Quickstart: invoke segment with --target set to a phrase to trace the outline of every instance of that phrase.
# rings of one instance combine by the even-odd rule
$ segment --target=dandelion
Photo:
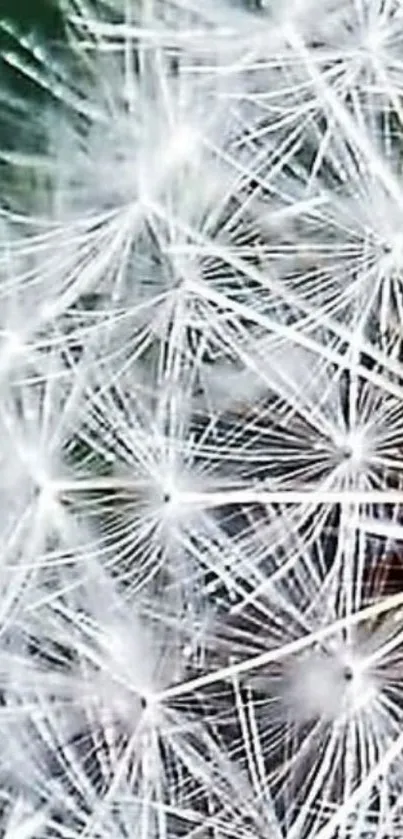
[[[389,839],[401,834],[403,782],[402,695],[402,260],[402,8],[396,0],[289,1],[281,5],[261,0],[126,0],[120,3],[62,0],[65,42],[51,45],[9,19],[0,20],[2,62],[8,69],[0,93],[6,123],[0,143],[0,546],[0,819],[6,839],[105,839]],[[38,98],[34,105],[22,89],[25,82]]]

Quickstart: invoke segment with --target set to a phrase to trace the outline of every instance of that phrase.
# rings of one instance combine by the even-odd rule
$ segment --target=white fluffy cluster
[[[0,835],[13,839],[402,839],[403,820],[403,0],[65,0],[67,49],[45,48],[3,22],[9,46],[2,59],[41,92],[41,106],[0,96],[14,133],[1,150],[0,266]]]

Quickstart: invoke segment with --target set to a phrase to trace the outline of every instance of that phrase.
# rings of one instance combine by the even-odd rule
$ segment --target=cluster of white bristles
[[[401,839],[403,831],[403,0],[65,0],[67,47],[42,45],[3,22],[9,48],[1,59],[41,93],[40,106],[1,91],[0,103],[10,129],[1,151],[0,264],[0,818],[3,839]]]

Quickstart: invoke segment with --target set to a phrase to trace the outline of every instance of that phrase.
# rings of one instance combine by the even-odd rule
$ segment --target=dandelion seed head
[[[386,272],[391,269],[399,273],[402,267],[403,261],[403,237],[401,232],[396,232],[389,240],[384,247],[386,251],[385,264],[385,268]]]
[[[343,670],[338,664],[324,656],[316,655],[313,659],[299,664],[292,678],[291,684],[292,692],[292,704],[293,712],[302,720],[310,720],[324,717],[331,720],[338,714],[345,689]]]
[[[323,652],[313,652],[298,662],[290,677],[291,705],[293,713],[301,722],[318,719],[329,721],[336,720],[346,702],[351,703],[351,697],[359,696],[359,691],[356,671],[351,661],[345,660],[343,656],[335,656],[331,653]]]
[[[367,670],[364,659],[362,662],[359,658],[350,655],[347,662],[346,666],[350,684],[347,689],[346,696],[346,702],[347,710],[353,713],[361,711],[371,707],[371,704],[377,696],[377,690],[375,682]]]
[[[353,645],[342,642],[330,644],[322,648],[313,648],[287,664],[284,671],[284,700],[292,718],[300,724],[317,721],[344,726],[358,714],[368,712],[371,716],[371,708],[377,697],[379,688],[372,668],[368,666],[364,650],[360,650],[357,643]]]
[[[1,149],[2,193],[0,384],[1,545],[0,630],[0,818],[11,835],[58,839],[94,838],[191,839],[207,834],[222,839],[366,839],[370,820],[380,839],[387,839],[402,793],[401,592],[389,594],[388,551],[400,551],[402,470],[402,222],[401,145],[403,71],[401,2],[358,0],[140,0],[65,0],[68,42],[61,58],[5,20],[0,27],[8,46],[1,56],[47,100],[43,108],[12,97],[1,83],[0,100],[18,147]]]
[[[366,429],[357,427],[348,431],[342,443],[342,448],[353,467],[358,467],[363,464],[368,456],[370,450],[368,436]]]

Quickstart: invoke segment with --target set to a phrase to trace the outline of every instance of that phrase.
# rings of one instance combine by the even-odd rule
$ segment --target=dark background
[[[12,53],[18,57],[27,58],[27,54],[19,39],[28,36],[36,43],[44,46],[51,51],[52,47],[56,48],[62,46],[65,36],[62,14],[57,0],[0,0],[0,86],[8,88],[16,94],[26,96],[35,95],[40,96],[41,92],[35,84],[29,82],[23,74],[11,67],[4,57],[5,53]]]

